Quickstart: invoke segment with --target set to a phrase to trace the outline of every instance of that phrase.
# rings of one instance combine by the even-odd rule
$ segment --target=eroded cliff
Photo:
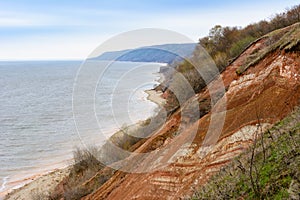
[[[216,102],[209,113],[192,123],[186,123],[179,135],[171,134],[179,130],[177,126],[180,122],[180,110],[175,112],[160,130],[151,135],[135,152],[147,152],[162,149],[172,143],[183,146],[190,138],[190,133],[196,130],[196,135],[191,145],[184,147],[179,156],[173,159],[173,155],[179,152],[177,148],[167,148],[162,153],[152,154],[139,163],[137,167],[147,169],[151,164],[151,171],[147,173],[127,173],[120,171],[115,172],[110,179],[93,193],[83,199],[176,199],[191,195],[194,187],[206,183],[210,176],[219,170],[253,143],[255,133],[259,124],[261,129],[265,129],[284,117],[299,103],[300,95],[300,51],[300,25],[296,24],[287,28],[274,32],[259,39],[252,44],[236,59],[229,65],[219,78],[223,80],[226,90],[225,95]],[[206,135],[211,118],[212,112],[216,120],[220,116],[225,116],[225,122],[219,137],[210,137]],[[199,102],[206,102],[210,97],[207,88],[190,99],[187,104],[195,100]],[[218,87],[215,80],[209,87],[216,91]],[[168,165],[161,167],[158,163],[163,160],[168,160]],[[216,145],[208,145],[216,140]],[[206,145],[202,143],[206,136]],[[226,102],[226,110],[222,109]],[[249,60],[256,60],[251,64]],[[211,135],[215,136],[212,129]]]

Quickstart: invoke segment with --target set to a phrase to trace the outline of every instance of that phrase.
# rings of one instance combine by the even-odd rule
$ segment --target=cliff
[[[254,42],[224,70],[219,78],[223,80],[226,90],[225,94],[197,120],[180,117],[181,108],[175,111],[161,129],[157,130],[148,138],[138,145],[133,152],[140,153],[164,149],[162,153],[152,154],[137,163],[136,168],[148,169],[151,162],[151,170],[147,173],[127,173],[120,170],[111,172],[111,178],[90,194],[82,199],[176,199],[192,195],[195,187],[205,184],[213,174],[217,172],[224,166],[230,163],[232,159],[244,152],[254,142],[258,124],[262,132],[289,114],[299,104],[300,94],[300,78],[299,73],[300,59],[300,24],[295,24],[289,27],[275,31],[261,38]],[[217,139],[216,144],[211,146],[203,144],[211,118],[220,118],[225,115],[225,121],[220,135]],[[209,92],[207,87],[186,102],[184,107],[188,107],[193,101],[198,101],[200,105],[206,106],[210,99]],[[175,160],[171,157],[178,152],[176,148],[166,148],[171,142],[175,145],[184,145],[190,138],[192,132],[197,132],[191,146],[186,147]],[[212,81],[209,86],[217,93],[218,88],[217,81]],[[162,167],[157,164],[164,160],[168,160],[168,165]],[[96,180],[92,178],[84,185],[93,185]],[[178,127],[182,119],[185,123],[183,128]],[[226,113],[221,109],[226,101]],[[205,141],[213,142],[214,138],[210,138]],[[214,135],[214,129],[212,129],[210,134]],[[130,156],[128,160],[135,161]],[[107,169],[103,169],[98,175],[102,173]],[[214,120],[216,127],[218,122]]]

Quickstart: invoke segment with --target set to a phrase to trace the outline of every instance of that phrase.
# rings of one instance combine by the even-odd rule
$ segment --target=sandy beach
[[[45,174],[42,174],[36,175],[32,177],[27,180],[20,181],[20,183],[26,181],[28,182],[25,185],[21,187],[7,192],[10,192],[8,194],[4,193],[0,193],[0,199],[11,200],[19,200],[38,199],[42,199],[55,189],[55,188],[58,184],[60,182],[68,175],[70,169],[71,168],[68,167],[61,169],[56,169],[52,171]]]
[[[153,89],[150,90],[147,90],[145,91],[148,95],[147,99],[155,103],[159,106],[161,106],[165,104],[166,102],[166,100],[160,96],[164,93],[156,91]]]
[[[64,168],[58,168],[46,173],[37,174],[28,178],[11,183],[16,186],[12,189],[0,192],[0,199],[11,200],[19,200],[36,199],[40,199],[46,196],[53,191],[60,181],[69,174],[70,167],[66,167]],[[166,100],[161,97],[162,92],[158,92],[152,89],[144,91],[148,94],[147,99],[153,102],[159,106],[165,105]]]
[[[69,166],[63,167],[56,166],[51,169],[54,169],[47,172],[41,172],[35,175],[26,178],[22,178],[16,181],[8,183],[6,186],[11,189],[0,192],[0,200],[4,199],[7,200],[15,200],[40,199],[48,195],[50,193],[54,190],[58,183],[62,181],[64,177],[68,175],[70,167]],[[148,94],[147,100],[151,101],[159,106],[163,106],[167,101],[161,97],[162,92],[158,92],[153,89],[144,91]],[[38,196],[42,194],[42,195],[46,195],[44,196]]]

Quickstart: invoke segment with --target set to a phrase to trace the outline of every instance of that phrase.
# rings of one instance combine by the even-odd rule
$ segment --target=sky
[[[84,59],[98,46],[112,37],[121,33],[138,29],[149,28],[165,29],[177,32],[186,36],[197,42],[199,38],[207,35],[210,28],[218,24],[224,26],[238,26],[243,27],[250,23],[256,22],[264,19],[268,20],[273,15],[284,11],[290,7],[300,3],[296,0],[261,0],[243,1],[238,0],[220,1],[212,0],[208,1],[196,0],[184,0],[180,1],[170,0],[93,0],[86,1],[80,0],[13,0],[9,1],[5,0],[0,0],[0,60],[79,60]]]

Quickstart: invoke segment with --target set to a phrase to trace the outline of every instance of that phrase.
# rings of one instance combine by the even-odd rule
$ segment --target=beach
[[[163,93],[159,91],[159,92],[153,89],[149,90],[144,91],[148,94],[147,100],[148,98],[148,100],[153,102],[159,106],[163,106],[166,102],[166,100],[160,96],[163,94]]]
[[[71,90],[72,74],[76,68],[70,67],[70,70],[66,72],[66,76],[58,77],[60,81],[58,84],[66,84],[64,80],[68,78],[67,87],[64,91],[58,90],[56,86],[50,96],[56,99],[48,103],[53,105],[53,101],[60,104],[51,108],[47,104],[47,112],[53,114],[53,116],[49,114],[41,119],[40,118],[18,125],[22,127],[26,125],[26,129],[23,128],[21,133],[27,138],[21,140],[19,129],[13,129],[1,130],[12,139],[7,141],[18,141],[23,142],[17,146],[24,155],[22,155],[25,159],[24,166],[17,163],[9,163],[4,160],[8,165],[2,176],[2,183],[0,193],[0,199],[4,199],[5,195],[7,195],[6,199],[32,199],[32,195],[39,193],[44,193],[53,190],[58,183],[67,175],[67,166],[71,164],[72,149],[75,146],[74,143],[70,144],[70,137],[72,141],[78,140],[77,135],[72,126],[72,117],[68,114],[71,108],[65,109],[67,113],[53,113],[53,110],[60,110],[61,105],[69,105],[69,101],[66,95]],[[137,97],[134,105],[140,105],[135,109],[140,110],[146,106],[151,107],[153,103],[159,106],[164,105],[164,99],[160,98],[161,94],[150,88],[154,86],[149,86],[143,90],[148,96],[144,98]],[[157,80],[157,69],[148,67],[142,79]],[[33,99],[29,98],[25,101],[33,105],[32,110],[36,109],[36,105],[40,105],[39,102],[33,103]],[[8,148],[17,145],[14,143],[11,144],[6,142],[2,144]],[[39,111],[39,115],[43,116],[45,111],[44,104]],[[8,128],[16,126],[16,123],[7,124],[11,121],[6,121]],[[64,95],[64,101],[59,100],[60,95],[52,95],[58,93]],[[150,108],[148,113],[143,112],[143,116],[150,115],[152,112]],[[42,76],[48,74],[45,67],[45,72],[39,72]],[[30,147],[33,142],[39,149]],[[34,83],[28,90],[37,87]],[[53,73],[60,70],[51,66],[54,71]],[[28,74],[34,69],[28,67]],[[29,126],[26,124],[36,124],[39,126]],[[11,154],[12,159],[15,155],[20,156],[20,154]],[[32,76],[28,75],[28,81],[29,83]],[[7,113],[19,113],[8,110]],[[61,130],[52,133],[52,129]],[[18,120],[23,122],[23,115]],[[39,63],[34,64],[38,70]],[[57,116],[63,116],[63,119],[58,119]],[[53,142],[51,135],[55,135]],[[29,161],[33,163],[27,167]],[[25,153],[24,148],[30,153]],[[19,102],[13,102],[15,106]],[[99,105],[105,105],[105,101]],[[37,135],[30,137],[33,133]],[[105,95],[103,99],[108,99]],[[44,102],[44,98],[39,101]],[[26,110],[25,114],[31,110]],[[12,81],[17,81],[17,79],[13,79]],[[50,85],[47,81],[45,84]],[[55,75],[55,79],[59,75]],[[51,154],[54,150],[55,154]],[[37,155],[38,159],[34,159]],[[45,94],[40,94],[41,97]],[[104,111],[101,106],[101,111]],[[64,73],[57,73],[60,75]],[[46,147],[48,149],[42,149]],[[22,101],[24,102],[24,97]],[[151,101],[150,103],[146,101]],[[15,159],[15,161],[20,161]]]
[[[32,177],[27,180],[20,181],[20,185],[21,184],[27,181],[27,183],[21,187],[13,190],[7,194],[3,193],[0,193],[0,198],[4,198],[6,200],[20,200],[37,199],[38,197],[42,197],[42,195],[48,196],[47,195],[52,192],[53,192],[55,188],[63,179],[65,177],[69,174],[70,167],[66,167],[62,169],[56,169],[52,171],[45,174],[38,174]]]
[[[48,172],[35,175],[12,184],[17,185],[9,190],[0,193],[0,199],[11,200],[23,200],[32,199],[42,194],[47,195],[52,192],[55,188],[63,179],[63,178],[67,176],[70,170],[71,166],[72,165],[61,168],[57,168]],[[148,95],[147,99],[160,106],[164,105],[166,100],[161,97],[162,93],[157,91],[153,90],[147,90],[145,91]]]

